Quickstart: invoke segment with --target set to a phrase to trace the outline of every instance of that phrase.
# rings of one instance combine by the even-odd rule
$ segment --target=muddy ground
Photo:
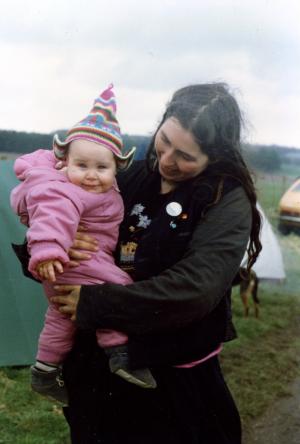
[[[250,430],[245,432],[244,437],[243,444],[300,444],[300,376],[294,382],[289,385],[287,392],[291,395],[280,398],[266,411],[266,413],[252,423]],[[300,247],[300,240],[299,236],[293,235],[279,238],[284,258],[285,265],[288,272],[288,278],[285,286],[285,290],[292,294],[299,294],[299,269]],[[300,337],[300,327],[297,332],[297,337]],[[296,356],[299,350],[295,349]],[[300,368],[300,359],[299,361],[299,370]],[[298,325],[300,326],[300,319]]]
[[[290,385],[289,390],[290,396],[284,397],[278,400],[269,408],[265,414],[253,423],[249,432],[245,434],[243,444],[300,444],[300,376]]]

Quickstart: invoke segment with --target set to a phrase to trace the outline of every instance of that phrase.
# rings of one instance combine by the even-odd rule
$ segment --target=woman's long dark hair
[[[195,140],[209,159],[209,163],[205,171],[205,176],[220,177],[223,181],[227,176],[237,180],[243,187],[250,201],[252,212],[252,224],[249,243],[247,249],[248,257],[247,270],[249,271],[256,260],[262,248],[259,237],[261,225],[261,217],[256,205],[257,197],[253,181],[241,153],[241,138],[242,116],[237,102],[225,83],[213,83],[187,86],[175,92],[151,141],[147,154],[147,162],[150,169],[157,163],[154,143],[157,132],[164,122],[171,117],[177,119],[183,128],[191,132]]]

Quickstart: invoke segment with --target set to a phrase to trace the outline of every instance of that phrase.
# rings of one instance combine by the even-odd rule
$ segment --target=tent
[[[43,324],[43,319],[47,304],[42,290],[41,285],[23,276],[19,262],[12,250],[11,243],[23,243],[25,235],[25,228],[20,223],[18,217],[14,215],[10,207],[9,200],[10,191],[18,182],[14,176],[13,169],[13,161],[1,160],[0,165],[0,273],[1,280],[0,299],[0,366],[17,365],[27,365],[34,362],[38,336]]]
[[[282,282],[286,277],[280,245],[270,223],[260,205],[258,204],[257,206],[262,218],[261,240],[262,246],[262,250],[253,268],[260,280],[264,280],[276,282]],[[242,266],[245,266],[247,259],[247,255],[245,255],[242,262]]]

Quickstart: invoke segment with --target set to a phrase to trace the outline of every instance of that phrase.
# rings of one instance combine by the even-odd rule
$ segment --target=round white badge
[[[180,215],[182,212],[182,206],[177,202],[170,202],[166,207],[166,211],[168,215],[175,217]]]

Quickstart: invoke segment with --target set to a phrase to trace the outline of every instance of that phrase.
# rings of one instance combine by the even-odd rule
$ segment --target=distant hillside
[[[268,172],[273,171],[280,171],[281,164],[292,164],[299,167],[300,172],[300,149],[276,145],[255,145],[245,144],[243,148],[245,157],[248,164],[255,169]],[[53,133],[47,134],[32,133],[12,131],[0,130],[0,159],[7,156],[14,157],[15,153],[21,154],[29,152],[40,148],[51,149],[52,145]],[[124,133],[123,138],[125,150],[129,149],[133,146],[137,146],[136,159],[140,159],[144,157],[150,141],[150,136],[130,135]],[[66,130],[58,130],[57,132],[63,140],[65,136]]]
[[[40,148],[51,148],[53,135],[49,134],[29,133],[23,132],[0,130],[0,152],[15,153],[26,153],[34,150]]]
[[[32,133],[12,131],[0,130],[0,159],[5,157],[7,155],[12,154],[8,157],[16,157],[15,154],[24,154],[41,148],[46,149],[51,149],[52,147],[53,133],[48,134]],[[131,135],[123,134],[123,139],[125,150],[127,150],[134,146],[137,146],[137,152],[135,158],[139,159],[143,157],[151,138],[147,136]],[[63,141],[66,134],[66,130],[59,130],[54,133],[58,134]]]
[[[267,172],[280,171],[282,164],[291,164],[299,168],[300,173],[300,149],[289,147],[274,145],[257,145],[244,144],[244,152],[245,158],[249,165],[253,167],[255,170],[259,170]]]

